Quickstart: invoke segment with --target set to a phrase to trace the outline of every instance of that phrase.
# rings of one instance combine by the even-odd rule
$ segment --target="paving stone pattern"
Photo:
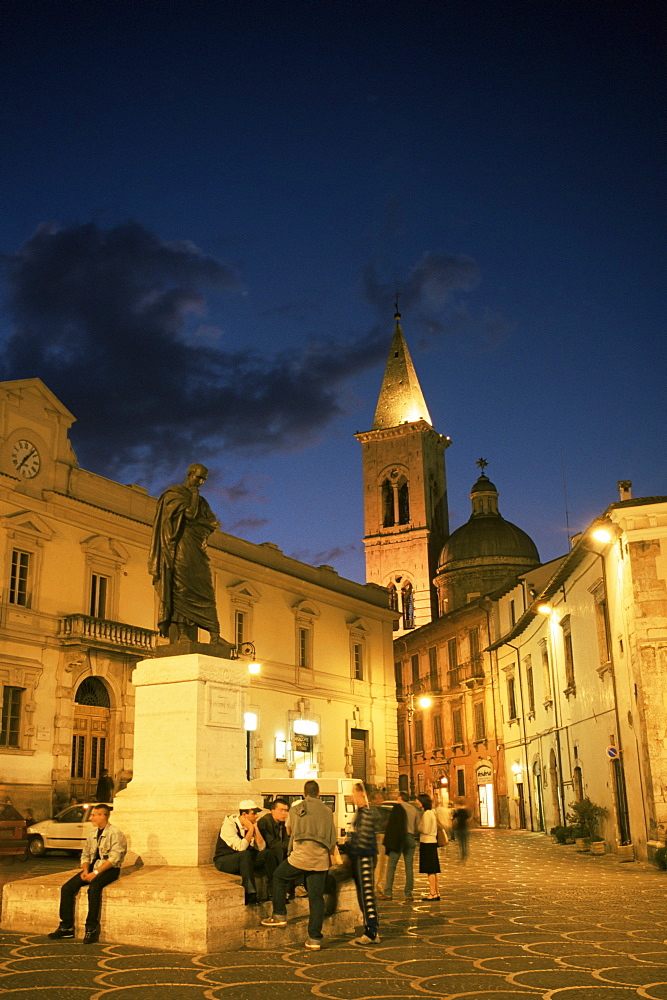
[[[402,881],[396,880],[394,900],[380,902],[381,944],[370,950],[350,945],[351,938],[337,939],[316,953],[299,946],[263,952],[247,951],[202,955],[177,954],[154,950],[102,943],[86,947],[79,941],[52,942],[40,935],[0,934],[0,995],[23,1000],[272,1000],[357,1000],[437,997],[449,1000],[512,1000],[531,997],[540,1000],[667,1000],[667,875],[644,863],[621,864],[613,855],[597,858],[576,853],[574,846],[556,846],[544,835],[503,831],[480,831],[472,835],[469,862],[458,862],[455,843],[442,850],[441,903],[402,902]],[[54,871],[72,868],[71,860],[49,858],[22,867],[0,864],[2,880],[38,874],[40,864]],[[424,876],[416,877],[416,894],[427,891]]]

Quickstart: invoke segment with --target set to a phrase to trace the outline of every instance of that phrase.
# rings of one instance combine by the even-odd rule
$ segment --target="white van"
[[[319,786],[321,800],[332,809],[339,842],[345,841],[348,825],[355,810],[352,798],[352,788],[356,779],[316,779]],[[304,779],[254,779],[251,783],[257,804],[269,809],[271,802],[277,797],[283,798],[290,804],[303,798]]]

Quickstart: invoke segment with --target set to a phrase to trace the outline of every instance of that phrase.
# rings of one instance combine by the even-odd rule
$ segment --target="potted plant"
[[[575,823],[583,838],[590,842],[590,854],[599,855],[604,854],[606,850],[606,845],[599,831],[601,821],[609,815],[607,809],[594,803],[587,797],[570,804],[572,812],[568,818],[571,822]]]
[[[656,865],[660,870],[667,871],[667,846],[664,846],[655,851],[654,860]]]

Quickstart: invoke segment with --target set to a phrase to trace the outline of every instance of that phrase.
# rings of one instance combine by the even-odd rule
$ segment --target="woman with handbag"
[[[419,856],[419,873],[427,875],[429,884],[429,894],[422,894],[422,899],[429,901],[440,901],[438,886],[438,875],[441,871],[438,856],[437,833],[438,825],[431,798],[426,793],[417,797],[424,810],[419,826],[420,835]]]

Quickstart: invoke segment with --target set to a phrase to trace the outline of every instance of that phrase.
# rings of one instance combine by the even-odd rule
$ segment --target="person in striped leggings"
[[[380,944],[378,911],[375,897],[374,874],[376,859],[378,851],[374,819],[363,782],[359,781],[354,783],[352,795],[356,810],[348,838],[347,850],[357,890],[357,896],[364,923],[364,933],[354,940],[353,944],[365,947]]]

